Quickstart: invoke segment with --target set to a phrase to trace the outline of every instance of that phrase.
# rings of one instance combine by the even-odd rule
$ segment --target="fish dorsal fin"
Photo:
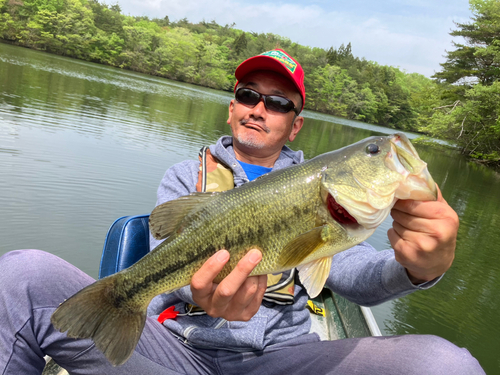
[[[300,235],[288,243],[282,251],[278,263],[281,266],[287,268],[294,268],[299,265],[301,261],[321,247],[325,244],[325,238],[323,231],[328,228],[325,226],[320,226],[314,228],[311,230]]]
[[[152,235],[157,239],[163,239],[172,234],[187,214],[188,214],[195,208],[211,200],[220,193],[216,192],[202,193],[196,192],[162,204],[157,206],[150,215],[149,220],[149,225]]]
[[[305,288],[308,294],[311,298],[315,298],[322,290],[324,286],[329,275],[332,262],[332,257],[330,256],[328,257],[324,257],[306,264],[298,266],[297,269],[299,272],[299,278],[302,284]]]

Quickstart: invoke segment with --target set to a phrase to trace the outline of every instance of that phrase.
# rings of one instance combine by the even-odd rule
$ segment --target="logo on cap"
[[[287,55],[284,52],[276,50],[272,50],[272,51],[265,52],[260,55],[262,55],[274,58],[284,65],[292,74],[294,73],[297,66],[297,63],[294,61]]]

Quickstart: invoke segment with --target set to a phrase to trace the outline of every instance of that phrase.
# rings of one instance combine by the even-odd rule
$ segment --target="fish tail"
[[[113,366],[118,366],[126,362],[132,354],[136,346],[145,325],[147,304],[135,305],[116,292],[120,280],[113,275],[102,279],[86,287],[62,303],[52,315],[51,320],[54,327],[62,332],[68,331],[67,336],[75,338],[91,338],[97,347],[107,358]]]

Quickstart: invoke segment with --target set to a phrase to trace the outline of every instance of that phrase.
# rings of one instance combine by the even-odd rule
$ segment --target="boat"
[[[325,288],[318,296],[308,301],[307,307],[311,313],[311,332],[316,332],[322,340],[335,340],[347,338],[375,336],[382,336],[381,332],[370,308],[358,305]],[[136,215],[134,216],[124,216],[116,220],[109,229],[105,240],[99,270],[99,279],[129,267],[149,252],[149,215]],[[42,375],[68,375],[67,371],[60,367],[50,358],[46,357],[47,362]]]

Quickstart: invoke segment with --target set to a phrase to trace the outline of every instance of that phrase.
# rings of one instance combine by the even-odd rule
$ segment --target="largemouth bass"
[[[384,220],[398,199],[435,200],[437,195],[436,186],[426,167],[405,135],[398,134],[388,137],[371,137],[341,149],[318,156],[304,163],[270,173],[240,187],[221,193],[195,193],[157,206],[150,215],[150,231],[157,239],[168,238],[137,263],[127,269],[102,279],[85,288],[61,304],[50,319],[55,327],[70,337],[91,338],[113,365],[123,364],[132,354],[144,327],[147,307],[153,297],[162,293],[168,293],[189,284],[193,275],[210,256],[220,249],[228,249],[231,258],[219,276],[219,280],[228,275],[242,257],[252,248],[259,248],[264,256],[252,274],[270,274],[297,268],[302,283],[311,297],[319,294],[328,277],[333,255],[366,240]]]

